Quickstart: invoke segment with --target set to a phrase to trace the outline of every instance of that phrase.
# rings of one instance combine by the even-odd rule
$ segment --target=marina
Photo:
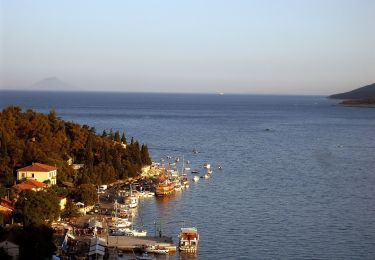
[[[110,259],[115,259],[135,254],[136,259],[146,259],[158,255],[175,254],[179,252],[194,253],[198,251],[199,234],[195,227],[186,228],[182,227],[179,234],[173,234],[179,240],[174,242],[172,236],[166,235],[163,227],[171,223],[179,223],[184,226],[185,220],[177,220],[169,222],[155,221],[154,235],[142,227],[136,228],[139,224],[139,215],[142,211],[141,203],[150,199],[153,200],[159,198],[174,200],[176,195],[189,189],[189,175],[185,170],[183,158],[180,172],[177,170],[178,160],[172,167],[168,162],[168,166],[155,163],[140,177],[123,183],[118,183],[97,187],[98,201],[91,211],[71,223],[71,227],[65,232],[69,243],[80,243],[88,245],[82,250],[73,252],[68,248],[62,251],[62,255],[86,255],[90,259],[103,259],[104,255],[109,255]],[[199,180],[199,175],[191,175],[193,181]],[[133,221],[138,219],[137,223]]]

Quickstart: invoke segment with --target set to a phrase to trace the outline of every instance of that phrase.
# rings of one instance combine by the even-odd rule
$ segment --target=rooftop
[[[32,179],[28,179],[14,186],[14,188],[21,191],[24,190],[34,189],[41,188],[46,186],[46,184]]]
[[[31,163],[33,164],[19,169],[16,171],[25,171],[42,172],[48,172],[52,171],[57,170],[57,168],[53,166],[48,165],[39,163]]]

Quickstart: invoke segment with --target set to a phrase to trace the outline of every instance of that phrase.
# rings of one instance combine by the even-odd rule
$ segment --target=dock
[[[152,237],[148,236],[144,237],[124,236],[108,236],[107,242],[108,248],[117,248],[124,251],[132,251],[132,250],[136,251],[141,250],[145,247],[154,245],[155,246],[164,247],[162,248],[168,249],[170,253],[176,252],[176,247],[173,243],[172,237],[161,236],[163,237]]]

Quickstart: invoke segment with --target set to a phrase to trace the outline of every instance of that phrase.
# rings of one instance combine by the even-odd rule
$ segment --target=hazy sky
[[[294,0],[263,0],[255,1],[226,0],[189,0],[183,1],[171,0],[95,1],[91,0],[37,1],[1,0],[0,24],[0,83],[2,87],[26,86],[47,77],[53,76],[85,89],[100,90],[184,92],[218,92],[281,94],[328,94],[344,91],[375,82],[375,0]]]

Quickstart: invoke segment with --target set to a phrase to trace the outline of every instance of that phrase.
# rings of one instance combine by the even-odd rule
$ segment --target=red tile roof
[[[8,210],[13,211],[14,209],[14,207],[12,201],[9,200],[5,198],[1,198],[0,201],[0,206],[1,206],[8,209]]]
[[[16,185],[13,187],[20,191],[25,190],[37,188],[41,188],[46,186],[46,184],[32,179],[28,179],[23,182]]]
[[[42,172],[48,172],[52,171],[57,170],[57,168],[53,166],[48,165],[39,163],[33,163],[32,165],[28,166],[27,166],[23,168],[18,169],[17,171],[25,171]]]

